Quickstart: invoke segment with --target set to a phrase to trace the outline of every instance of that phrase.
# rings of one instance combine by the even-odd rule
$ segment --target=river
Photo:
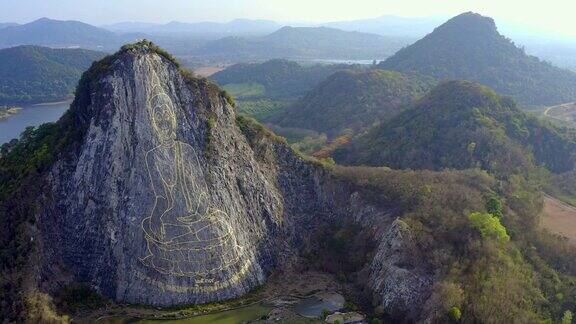
[[[71,101],[65,101],[63,102],[39,104],[23,106],[19,112],[4,119],[0,119],[0,145],[10,141],[11,139],[20,137],[19,136],[27,126],[38,126],[44,123],[53,122],[59,119],[69,107]]]

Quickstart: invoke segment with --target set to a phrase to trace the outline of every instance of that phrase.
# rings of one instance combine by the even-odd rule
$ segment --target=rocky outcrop
[[[374,293],[375,304],[392,317],[416,320],[422,309],[424,303],[430,295],[432,281],[432,277],[417,267],[423,263],[416,257],[419,255],[414,244],[412,233],[408,225],[403,221],[396,219],[386,233],[381,239],[375,256],[370,266],[369,284]]]
[[[87,282],[103,293],[122,301],[160,305],[206,302],[239,296],[264,281],[265,275],[275,264],[273,238],[282,224],[282,197],[276,186],[257,165],[249,146],[236,127],[233,109],[222,95],[207,82],[191,86],[172,62],[144,46],[134,50],[122,52],[111,61],[107,71],[94,79],[87,103],[72,105],[72,113],[87,115],[84,138],[79,152],[55,163],[48,177],[52,190],[51,203],[39,217],[39,223],[47,227],[45,241],[52,242],[47,263],[62,262],[79,280]]]
[[[43,265],[39,273],[42,287],[53,287],[55,281],[73,280],[86,283],[99,292],[119,301],[157,305],[170,305],[216,301],[240,296],[264,282],[271,270],[288,265],[321,227],[331,223],[358,223],[371,240],[386,232],[375,253],[376,257],[370,266],[370,284],[385,310],[417,314],[417,307],[413,304],[425,299],[429,280],[422,276],[417,265],[409,262],[410,246],[403,233],[408,230],[397,221],[392,224],[393,214],[390,210],[367,203],[352,185],[336,177],[320,165],[298,156],[288,146],[257,124],[237,117],[225,94],[209,82],[184,75],[169,57],[149,43],[142,43],[125,49],[93,67],[84,77],[67,118],[81,131],[76,145],[62,154],[45,177],[47,191],[39,200],[42,206],[36,218]]]

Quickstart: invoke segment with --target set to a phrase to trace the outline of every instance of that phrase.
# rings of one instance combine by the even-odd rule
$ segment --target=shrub
[[[483,238],[488,239],[494,240],[501,244],[508,242],[510,238],[506,232],[506,228],[502,225],[497,217],[493,215],[488,213],[484,213],[474,212],[469,215],[469,220],[472,222],[472,226],[478,230],[479,230]]]
[[[564,324],[571,324],[573,319],[573,314],[570,310],[566,310],[564,313],[563,318],[562,316],[561,323]]]
[[[461,310],[457,307],[452,307],[450,311],[450,315],[451,319],[456,320],[454,321],[459,321],[461,319],[462,315]]]

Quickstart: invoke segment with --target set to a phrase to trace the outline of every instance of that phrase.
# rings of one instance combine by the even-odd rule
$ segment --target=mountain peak
[[[44,23],[52,22],[56,21],[47,17],[42,17],[38,19],[31,22],[32,23]]]
[[[431,76],[443,80],[463,79],[480,83],[491,87],[500,93],[512,96],[521,103],[531,105],[552,105],[574,101],[576,97],[576,74],[553,66],[528,55],[510,40],[499,33],[493,19],[471,12],[467,12],[452,18],[429,34],[413,44],[399,51],[380,64],[381,68],[407,73],[417,73]]]
[[[476,33],[480,32],[493,33],[498,33],[496,23],[492,18],[480,15],[480,14],[472,12],[466,12],[452,18],[442,25],[438,27],[435,31],[441,31],[447,29],[452,29],[456,28],[460,33],[464,34],[472,32]]]
[[[453,80],[451,81],[447,81],[437,86],[423,99],[429,103],[437,103],[438,106],[449,105],[453,107],[459,107],[469,109],[480,107],[489,107],[498,105],[503,98],[490,88],[474,82],[458,80]],[[513,101],[510,101],[512,106]]]

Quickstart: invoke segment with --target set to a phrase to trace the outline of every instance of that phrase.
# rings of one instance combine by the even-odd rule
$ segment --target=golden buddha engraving
[[[147,247],[147,255],[140,259],[143,264],[160,273],[172,276],[193,278],[194,285],[200,287],[197,291],[207,291],[224,288],[238,281],[247,270],[249,265],[243,256],[244,248],[238,244],[234,230],[226,213],[214,207],[209,196],[204,174],[197,154],[192,146],[177,139],[178,120],[173,102],[163,89],[157,76],[152,75],[152,86],[148,94],[147,107],[153,133],[156,138],[156,146],[145,153],[146,166],[152,186],[155,202],[150,215],[142,220],[141,224]]]

